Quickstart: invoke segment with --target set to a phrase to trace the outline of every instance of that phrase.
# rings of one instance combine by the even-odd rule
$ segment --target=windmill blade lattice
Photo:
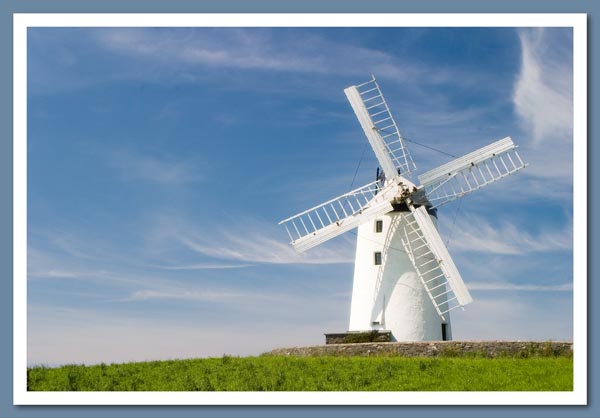
[[[344,91],[378,160],[388,179],[397,178],[401,175],[409,175],[416,167],[406,147],[402,136],[386,101],[374,76],[371,80],[365,83],[346,88]]]
[[[427,172],[418,177],[422,187],[412,196],[414,202],[418,204],[425,204],[434,208],[441,206],[514,173],[527,166],[522,160],[517,151],[516,146],[509,136],[505,138]]]
[[[415,270],[435,308],[439,315],[444,319],[444,314],[456,308],[461,307],[471,302],[472,298],[466,286],[425,208],[421,206],[409,214],[404,215],[405,223],[403,234],[401,240],[405,250],[414,266]]]
[[[397,187],[394,183],[390,183],[381,190],[379,181],[375,181],[284,220],[279,223],[285,227],[293,246],[297,251],[302,252],[322,243],[356,227],[361,224],[393,210],[390,200],[390,193],[394,193]]]

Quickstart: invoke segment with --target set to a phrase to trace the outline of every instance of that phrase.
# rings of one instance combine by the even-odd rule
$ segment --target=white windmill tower
[[[394,341],[450,340],[451,336],[449,312],[473,301],[436,228],[436,208],[509,175],[525,167],[510,137],[505,138],[418,176],[420,186],[416,185],[406,178],[415,166],[406,148],[399,130],[374,76],[368,82],[346,88],[345,93],[361,125],[383,171],[377,180],[282,221],[290,237],[292,246],[299,252],[303,252],[358,226],[354,276],[349,331],[390,330]]]

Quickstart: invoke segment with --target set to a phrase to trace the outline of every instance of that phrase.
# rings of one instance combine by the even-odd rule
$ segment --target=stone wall
[[[331,333],[325,334],[325,343],[328,344],[361,343],[370,342],[391,342],[391,331],[384,331],[372,330],[374,331],[360,332],[355,332],[357,331],[342,333]]]
[[[441,355],[447,356],[480,355],[490,357],[495,357],[504,355],[526,357],[537,355],[550,356],[572,354],[573,342],[533,341],[430,341],[428,342],[390,342],[384,343],[376,342],[368,343],[334,344],[319,346],[284,348],[276,349],[266,354],[276,355],[297,356],[404,356],[412,357],[417,356],[433,357]]]

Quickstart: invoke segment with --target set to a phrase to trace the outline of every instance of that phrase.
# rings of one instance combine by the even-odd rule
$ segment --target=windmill
[[[337,236],[358,227],[349,331],[389,330],[395,341],[451,340],[450,312],[471,302],[472,298],[464,282],[436,228],[437,208],[520,170],[526,166],[521,159],[511,138],[507,137],[440,166],[419,176],[419,187],[407,179],[416,168],[376,79],[373,75],[370,81],[344,89],[345,93],[382,169],[377,176],[377,180],[279,222],[287,229],[293,248],[299,252],[304,252]]]

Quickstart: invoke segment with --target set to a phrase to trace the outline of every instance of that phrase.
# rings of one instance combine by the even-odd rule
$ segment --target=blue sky
[[[348,233],[299,256],[290,248],[286,232],[276,225],[280,220],[373,180],[377,162],[342,91],[376,75],[405,138],[459,156],[510,135],[530,166],[519,173],[440,209],[440,232],[476,301],[452,317],[454,339],[572,339],[572,144],[572,30],[563,29],[461,28],[277,28],[136,28],[35,28],[28,31],[28,363],[35,364],[93,363],[151,359],[256,354],[276,347],[324,343],[323,333],[347,330],[356,233]],[[408,141],[419,174],[450,160],[448,156]]]

